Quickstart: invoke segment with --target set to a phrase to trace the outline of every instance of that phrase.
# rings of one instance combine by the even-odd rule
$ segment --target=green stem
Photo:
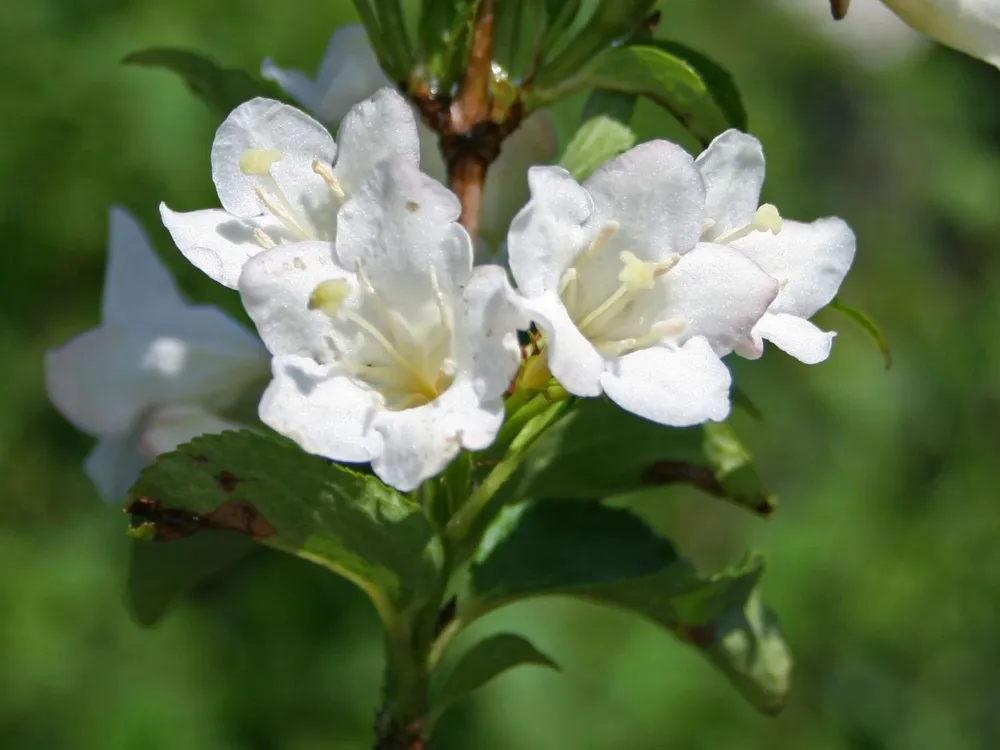
[[[565,412],[573,402],[569,399],[554,402],[549,402],[543,395],[528,405],[533,406],[540,400],[543,408],[531,417],[513,440],[508,454],[486,477],[473,493],[467,502],[454,515],[444,531],[448,538],[456,540],[463,539],[470,531],[475,521],[496,493],[521,465],[529,453],[529,449],[548,427],[555,423]]]

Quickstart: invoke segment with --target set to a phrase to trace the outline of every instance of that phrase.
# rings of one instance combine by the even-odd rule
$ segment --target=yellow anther
[[[351,290],[350,284],[346,280],[340,279],[329,279],[318,284],[311,294],[308,303],[308,309],[313,310],[319,310],[332,318],[338,315],[344,302],[350,294]]]
[[[769,231],[773,234],[779,233],[782,227],[782,219],[776,207],[772,204],[763,204],[757,209],[752,218],[751,222],[754,227],[761,231]]]
[[[240,156],[239,165],[240,169],[245,175],[252,176],[264,176],[268,175],[273,164],[282,158],[282,153],[274,149],[249,149]]]

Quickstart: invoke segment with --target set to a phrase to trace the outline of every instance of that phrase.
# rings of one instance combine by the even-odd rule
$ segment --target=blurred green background
[[[799,17],[786,15],[764,0],[664,0],[660,33],[701,49],[734,71],[769,159],[765,197],[792,218],[842,214],[859,234],[859,255],[841,296],[873,314],[890,337],[897,363],[888,373],[864,335],[831,312],[819,322],[842,331],[828,364],[809,369],[771,350],[760,364],[736,363],[737,376],[767,416],[763,423],[739,422],[783,505],[766,523],[685,490],[639,508],[706,566],[735,558],[748,545],[771,551],[764,591],[779,612],[798,661],[796,687],[785,713],[776,719],[757,716],[707,663],[656,628],[624,614],[556,600],[517,606],[480,624],[523,631],[564,666],[562,675],[529,668],[506,675],[447,717],[437,747],[444,749],[727,750],[974,750],[1000,747],[1000,516],[995,477],[1000,446],[1000,72],[931,46],[890,68],[873,71]],[[369,747],[381,665],[378,621],[359,592],[316,567],[266,552],[199,591],[152,631],[138,629],[124,609],[125,520],[117,508],[102,504],[78,467],[90,445],[48,405],[41,383],[42,351],[97,323],[108,203],[121,202],[139,214],[190,296],[236,308],[237,302],[184,263],[155,218],[158,200],[182,211],[214,204],[208,164],[213,116],[168,73],[119,66],[123,54],[155,44],[206,50],[225,64],[255,69],[265,55],[312,71],[332,30],[352,16],[347,0],[170,0],[37,0],[4,4],[0,37],[0,223],[5,269],[0,277],[0,745],[7,750],[322,750]],[[634,122],[644,136],[677,132],[654,106],[642,106]],[[558,112],[563,143],[575,122],[577,101]]]

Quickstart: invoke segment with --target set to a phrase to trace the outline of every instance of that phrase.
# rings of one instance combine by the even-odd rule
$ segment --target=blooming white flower
[[[274,357],[271,382],[260,404],[260,419],[313,453],[346,462],[368,462],[385,482],[406,492],[443,470],[460,449],[479,450],[491,444],[503,420],[503,395],[518,367],[517,325],[524,324],[503,270],[492,265],[473,269],[471,238],[457,222],[461,207],[455,195],[405,161],[382,162],[341,212],[335,246],[314,242],[277,247],[248,261],[239,283],[245,306]]]
[[[276,82],[299,103],[331,128],[340,122],[353,104],[381,87],[394,85],[382,72],[363,26],[352,25],[339,28],[330,39],[315,78],[311,78],[301,71],[281,68],[268,58],[261,66],[261,76]],[[531,115],[504,141],[500,155],[490,166],[484,186],[480,232],[487,243],[494,247],[500,244],[512,217],[528,198],[527,170],[531,165],[549,163],[556,155],[557,144],[554,130],[545,113],[538,112]],[[417,126],[422,170],[441,182],[446,181],[447,169],[440,150],[437,133],[417,119]]]
[[[1000,0],[882,0],[886,5],[911,27],[944,44],[1000,67]]]
[[[110,212],[109,256],[105,279],[101,324],[45,355],[45,386],[54,405],[79,429],[97,437],[98,443],[85,462],[86,471],[106,500],[120,500],[149,460],[200,434],[218,432],[238,426],[218,415],[266,378],[268,362],[267,352],[255,337],[215,307],[189,304],[178,291],[167,269],[161,264],[140,225],[126,210],[113,206]]]
[[[528,313],[544,333],[550,370],[570,393],[593,397],[603,392],[623,408],[660,423],[678,426],[725,418],[729,409],[730,374],[720,358],[751,330],[777,293],[777,283],[741,253],[722,245],[698,242],[705,212],[705,189],[693,159],[677,145],[655,140],[632,149],[596,170],[582,186],[560,167],[535,167],[529,173],[532,199],[513,221],[508,238],[510,265]]]
[[[738,344],[737,353],[750,358],[761,357],[764,338],[804,363],[815,364],[828,358],[835,333],[823,331],[807,320],[832,300],[852,263],[856,246],[855,235],[843,220],[833,217],[820,219],[808,224],[782,219],[771,204],[758,205],[765,172],[764,149],[755,137],[731,129],[717,137],[695,161],[706,186],[707,217],[702,240],[728,245],[744,253],[780,283],[780,291],[751,333]]]
[[[245,261],[263,250],[298,241],[334,241],[339,209],[357,189],[374,165],[387,158],[400,158],[418,164],[419,150],[412,111],[398,93],[386,87],[348,110],[339,132],[339,148],[324,126],[300,110],[270,99],[256,98],[237,107],[219,127],[211,152],[212,175],[223,208],[178,213],[161,204],[161,216],[179,249],[192,263],[216,281],[235,289]]]

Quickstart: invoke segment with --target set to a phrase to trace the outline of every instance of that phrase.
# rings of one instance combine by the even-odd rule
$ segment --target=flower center
[[[430,279],[434,301],[433,306],[408,319],[388,305],[359,265],[357,271],[360,295],[351,306],[346,303],[351,294],[351,285],[344,279],[333,279],[322,282],[313,291],[308,304],[308,308],[322,311],[332,319],[352,324],[354,330],[350,353],[343,351],[330,336],[327,341],[338,361],[353,377],[379,392],[387,409],[400,410],[417,407],[433,401],[449,387],[454,379],[456,367],[451,355],[454,315],[450,305],[441,291],[435,272],[431,268]]]
[[[774,204],[763,204],[755,212],[747,224],[724,233],[718,236],[713,236],[714,220],[707,218],[703,231],[702,240],[719,244],[728,244],[759,231],[768,231],[776,235],[782,230],[782,218]]]
[[[618,257],[622,265],[617,275],[618,286],[609,293],[587,302],[587,287],[601,282],[593,268],[587,268],[588,261],[603,255],[609,240],[617,233],[620,224],[612,220],[603,225],[594,240],[564,273],[560,281],[559,294],[571,318],[581,333],[600,351],[608,356],[618,356],[656,344],[665,337],[675,337],[683,331],[684,322],[675,320],[655,320],[649,323],[646,315],[637,314],[636,307],[641,298],[656,289],[657,283],[681,258],[676,254],[659,261],[643,261],[631,251],[621,251]]]
[[[240,156],[239,166],[242,173],[255,179],[254,192],[266,209],[289,235],[297,241],[322,240],[333,241],[332,232],[323,227],[317,227],[305,213],[302,206],[298,206],[286,196],[272,173],[273,165],[282,159],[283,154],[275,149],[249,149]],[[312,170],[323,179],[335,207],[339,207],[346,199],[345,193],[334,176],[330,166],[317,159],[312,162]],[[279,243],[260,227],[254,229],[254,237],[262,247],[269,250]]]

